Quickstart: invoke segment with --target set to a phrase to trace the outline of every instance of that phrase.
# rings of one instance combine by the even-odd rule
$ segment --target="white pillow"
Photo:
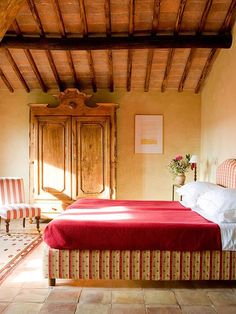
[[[184,206],[189,207],[193,207],[197,205],[197,200],[199,196],[207,192],[208,191],[215,189],[221,189],[223,188],[215,184],[207,182],[195,181],[186,184],[176,190],[176,191],[182,198],[181,204]]]
[[[210,215],[217,215],[224,212],[229,211],[236,210],[236,189],[224,188],[220,188],[222,189],[215,190],[211,190],[205,193],[199,197],[197,201],[197,205],[203,210]],[[227,218],[227,213],[226,216]]]
[[[219,213],[216,217],[218,221],[218,222],[223,223],[233,223],[231,222],[235,223],[236,221],[236,210],[227,210],[227,211]]]

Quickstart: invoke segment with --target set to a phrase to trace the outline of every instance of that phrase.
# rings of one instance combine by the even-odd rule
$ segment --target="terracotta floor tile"
[[[184,305],[211,305],[211,301],[207,295],[207,293],[203,291],[197,290],[185,290],[185,289],[181,291],[175,291],[175,295],[177,300],[179,304]]]
[[[112,304],[111,311],[112,314],[144,314],[146,313],[145,308],[145,306],[140,304]]]
[[[112,303],[123,304],[129,304],[133,303],[136,304],[140,304],[144,303],[144,296],[142,291],[131,291],[126,290],[122,291],[112,291]]]
[[[39,313],[40,310],[42,306],[42,304],[36,303],[10,303],[6,310],[5,309],[4,314],[35,314]]]
[[[79,301],[81,303],[92,303],[107,304],[111,303],[111,291],[107,291],[103,290],[101,291],[90,289],[92,290],[82,290]]]
[[[232,305],[233,306],[227,305],[229,306],[225,305],[221,305],[223,306],[217,306],[215,307],[218,314],[235,314],[236,312],[236,306]]]
[[[177,306],[167,306],[153,305],[149,305],[147,306],[146,307],[146,313],[149,314],[180,314],[181,312],[180,307],[176,305]]]
[[[236,305],[236,293],[234,292],[208,292],[207,294],[215,306],[216,305]]]
[[[50,302],[48,303],[44,303],[40,311],[40,314],[53,314],[53,313],[57,314],[61,313],[62,314],[74,314],[76,309],[77,304],[76,303],[72,303],[66,302],[68,303],[56,302]]]
[[[75,313],[78,314],[110,314],[111,312],[111,305],[109,304],[78,304],[77,308]]]
[[[0,301],[7,302],[12,302],[15,296],[19,294],[20,292],[20,288],[4,287],[0,286]]]
[[[34,302],[41,303],[45,302],[47,295],[48,297],[49,290],[47,289],[21,289],[20,293],[14,298],[14,302],[25,302],[30,303]]]
[[[68,289],[52,289],[49,293],[48,297],[46,302],[73,302],[77,303],[81,292],[81,289],[74,290]]]
[[[4,309],[10,304],[8,303],[0,303],[0,313],[3,313]]]
[[[158,304],[169,305],[173,305],[177,303],[176,300],[174,293],[172,291],[164,290],[145,290],[144,293],[145,304]]]
[[[184,314],[215,314],[216,312],[213,306],[203,306],[191,305],[181,306],[182,312]],[[228,314],[227,311],[225,314],[227,313]]]

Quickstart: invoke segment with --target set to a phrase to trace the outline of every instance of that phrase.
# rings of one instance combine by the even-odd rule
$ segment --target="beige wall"
[[[104,102],[109,101],[118,103],[121,108],[117,111],[118,133],[118,155],[117,178],[117,198],[122,199],[171,199],[172,178],[167,169],[168,162],[177,154],[199,154],[200,144],[200,96],[189,92],[180,93],[174,92],[168,92],[164,93],[152,92],[147,93],[135,91],[129,93],[122,91],[111,93],[102,91],[95,94],[92,101],[95,102]],[[21,92],[17,92],[13,94],[6,92],[0,92],[0,123],[1,127],[0,138],[0,176],[23,176],[27,186],[29,177],[28,168],[28,152],[29,112],[28,103],[52,103],[53,98],[39,92],[28,94]],[[160,114],[164,116],[164,153],[159,155],[157,154],[134,154],[134,120],[135,114]],[[193,173],[189,173],[189,180],[193,179]]]
[[[233,34],[234,40],[231,49],[227,50],[221,50],[215,62],[202,93],[201,104],[202,102],[201,125],[202,130],[201,137],[201,179],[208,180],[214,182],[215,180],[215,173],[217,165],[228,158],[236,158],[236,142],[235,138],[236,134],[236,39],[236,28],[235,26]]]

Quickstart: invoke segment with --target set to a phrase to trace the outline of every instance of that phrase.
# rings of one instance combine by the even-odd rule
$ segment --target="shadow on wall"
[[[204,168],[203,175],[203,181],[211,182],[215,182],[216,178],[216,171],[219,164],[218,159],[219,158],[215,158],[215,159],[208,160],[208,159],[204,160],[203,159],[201,163],[202,165],[203,170]]]

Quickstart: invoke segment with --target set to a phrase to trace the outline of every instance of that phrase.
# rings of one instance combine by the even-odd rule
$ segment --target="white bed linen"
[[[206,219],[215,223],[219,225],[221,233],[222,250],[227,251],[236,251],[236,223],[220,223],[217,218],[217,216],[211,216],[197,206],[193,207],[192,210],[196,212]]]

